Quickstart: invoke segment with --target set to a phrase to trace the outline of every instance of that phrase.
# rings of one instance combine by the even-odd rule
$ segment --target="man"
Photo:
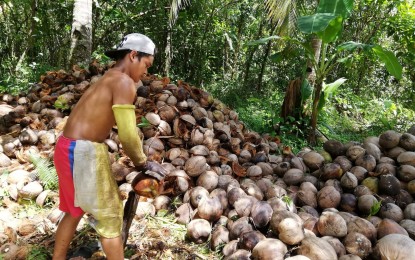
[[[123,244],[121,236],[122,220],[122,202],[118,194],[118,187],[112,175],[107,148],[103,141],[108,137],[113,126],[117,123],[118,135],[124,151],[130,158],[137,168],[153,170],[163,176],[167,172],[158,163],[148,162],[143,150],[141,141],[137,134],[134,102],[136,94],[136,84],[152,65],[154,59],[155,45],[147,36],[136,33],[126,35],[116,49],[106,52],[106,55],[116,60],[115,66],[109,70],[94,84],[85,92],[71,113],[68,119],[62,135],[58,140],[55,150],[54,160],[59,179],[60,208],[65,214],[58,227],[55,240],[53,259],[66,259],[66,254],[79,222],[85,212],[91,214],[95,220],[94,227],[100,236],[103,249],[108,259],[124,259]]]

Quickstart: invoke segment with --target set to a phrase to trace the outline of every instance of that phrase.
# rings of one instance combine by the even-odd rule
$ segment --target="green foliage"
[[[368,217],[373,216],[375,216],[379,211],[381,207],[382,201],[377,201],[379,202],[375,202],[370,209],[370,213]]]
[[[58,188],[58,178],[55,167],[54,167],[50,161],[37,155],[30,155],[30,159],[31,161],[35,166],[37,175],[46,189],[55,190]]]
[[[141,123],[137,124],[137,127],[142,128],[148,127],[152,125],[151,124],[145,117],[141,117]]]
[[[26,258],[26,260],[47,260],[51,259],[51,256],[49,252],[45,247],[39,246],[35,246],[33,247],[32,247],[28,254]]]

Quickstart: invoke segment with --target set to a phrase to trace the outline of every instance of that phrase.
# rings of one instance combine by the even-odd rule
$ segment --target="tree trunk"
[[[37,0],[32,0],[31,5],[31,15],[29,19],[30,19],[30,29],[27,36],[28,41],[26,47],[21,54],[18,62],[15,69],[17,71],[19,70],[25,58],[27,53],[32,49],[33,45],[33,35],[36,25],[35,16],[36,18],[37,4]]]
[[[164,67],[163,72],[164,70],[164,75],[168,77],[169,75],[170,68],[172,59],[172,41],[171,43],[172,35],[172,29],[171,25],[168,25],[167,28],[166,44],[165,49],[165,58]]]
[[[244,85],[246,88],[249,84],[249,74],[252,63],[253,58],[255,53],[258,48],[258,46],[254,46],[256,47],[250,47],[250,49],[247,60],[246,61],[244,76]],[[258,39],[262,37],[262,30],[266,23],[266,19],[263,19],[261,23],[260,24],[257,35],[256,35],[255,39]]]
[[[311,40],[311,44],[313,51],[314,49],[314,53],[315,61],[314,59],[315,64],[318,64],[320,57],[321,47],[322,41],[314,35],[313,35]],[[314,65],[313,67],[313,62],[310,60],[308,60],[307,63],[307,79],[312,86],[314,86],[316,79],[316,73]]]
[[[92,50],[92,0],[75,0],[74,6],[73,17],[72,29],[71,34],[71,44],[69,58],[71,66],[77,64],[81,64],[86,65],[89,63]]]
[[[272,41],[268,41],[263,58],[261,65],[261,69],[256,86],[256,90],[259,91],[262,89],[262,82],[265,71],[266,64],[268,60],[269,55],[271,51]],[[273,35],[277,26],[277,24],[273,25],[271,25],[272,27],[270,34]]]

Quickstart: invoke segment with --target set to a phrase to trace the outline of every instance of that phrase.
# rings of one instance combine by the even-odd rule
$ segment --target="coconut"
[[[333,158],[344,155],[346,153],[346,149],[342,143],[338,141],[334,140],[327,140],[323,145],[323,149],[329,153]]]
[[[256,202],[255,202],[251,210],[250,216],[252,220],[255,227],[257,228],[261,228],[267,226],[272,216],[273,212],[272,208],[271,207],[267,202],[262,201],[258,201]]]
[[[215,172],[211,171],[206,171],[199,176],[196,183],[198,184],[196,185],[203,187],[210,192],[211,191],[215,189],[217,187],[219,178],[217,174]]]
[[[225,257],[228,256],[232,255],[233,253],[237,251],[238,245],[238,240],[233,240],[231,241],[224,246],[222,252]]]
[[[369,215],[371,212],[372,206],[373,208],[375,204],[379,202],[378,201],[373,195],[363,195],[359,197],[358,198],[358,206],[359,212],[360,212],[365,215]]]
[[[317,198],[318,204],[321,208],[335,208],[339,205],[341,198],[340,192],[336,190],[333,186],[326,186],[321,189],[317,194]]]
[[[238,248],[243,249],[250,251],[261,241],[267,238],[260,232],[258,231],[249,231],[242,234],[238,243]]]
[[[211,198],[207,197],[203,197],[198,204],[198,216],[203,219],[205,219],[211,222],[213,222],[219,219],[223,212],[222,205],[218,197],[213,197]]]
[[[408,236],[408,232],[405,229],[392,219],[384,218],[380,223],[378,227],[377,234],[377,238],[380,239],[390,234],[400,234]]]
[[[349,148],[346,153],[347,157],[352,161],[356,161],[356,159],[364,155],[366,151],[365,150],[363,147],[356,145],[354,145]]]
[[[397,158],[398,163],[401,165],[410,165],[415,167],[415,152],[402,152]]]
[[[341,209],[347,212],[355,212],[357,208],[357,199],[355,195],[348,193],[343,193],[342,195],[341,193],[340,209]]]
[[[345,237],[343,242],[345,246],[345,248],[348,253],[356,255],[362,258],[366,258],[372,251],[372,244],[370,240],[367,237],[360,233],[356,232],[351,232]]]
[[[282,220],[281,220],[278,226],[279,239],[283,242],[289,245],[294,245],[300,243],[304,238],[304,233],[302,225],[302,222],[292,218],[286,218]]]
[[[386,236],[385,236],[377,242],[376,246],[373,250],[373,254],[376,259],[392,259],[401,260],[412,259],[415,254],[415,243],[412,239],[407,236],[399,234],[391,234]]]
[[[227,228],[221,225],[219,225],[212,233],[211,239],[210,242],[210,246],[211,250],[215,250],[222,245],[224,245],[228,244],[229,240],[229,232]]]
[[[415,137],[413,134],[407,133],[403,133],[401,137],[399,142],[399,146],[403,148],[408,151],[415,151]]]
[[[388,130],[379,136],[379,143],[382,148],[387,149],[391,149],[395,147],[399,144],[400,138],[400,134],[392,130]]]
[[[320,176],[323,181],[330,179],[338,179],[342,176],[343,172],[343,170],[340,165],[341,164],[333,163],[329,163],[324,165],[322,171],[321,169],[321,174]],[[337,158],[339,158],[338,156]]]
[[[176,221],[181,224],[186,224],[190,222],[192,218],[193,214],[193,210],[190,204],[189,203],[185,203],[181,205],[180,205],[175,212]]]
[[[248,223],[248,220],[250,220],[246,217],[242,217],[233,222],[233,223],[230,228],[230,239],[236,239],[240,237],[243,233],[248,232],[253,230],[252,226]]]
[[[184,169],[188,175],[192,177],[196,177],[200,175],[207,170],[207,165],[206,158],[202,156],[194,156],[190,158],[186,161],[186,163]]]
[[[308,236],[301,241],[301,244],[298,249],[297,252],[299,255],[303,255],[311,259],[337,259],[337,255],[336,252],[329,242],[321,238],[310,236]]]
[[[210,236],[211,232],[211,226],[209,222],[207,220],[203,219],[193,219],[187,226],[187,232],[186,234],[189,239],[194,242],[198,244],[202,243],[206,241],[207,241]]]
[[[224,258],[224,260],[249,260],[251,257],[251,253],[249,251],[242,249],[238,249],[232,254]]]
[[[315,170],[320,169],[323,164],[324,160],[325,161],[323,156],[320,154],[314,151],[311,151],[303,155],[303,160],[307,167],[308,167],[312,170]]]
[[[348,233],[356,232],[362,234],[366,237],[372,242],[375,242],[377,234],[377,231],[374,225],[369,221],[363,218],[357,217],[352,217],[349,221],[345,220],[347,221],[347,225]]]
[[[336,213],[330,212],[323,212],[321,215],[317,224],[317,226],[319,233],[323,236],[344,237],[347,233],[347,226],[346,222],[341,216]]]
[[[268,259],[271,260],[283,260],[286,253],[288,252],[287,247],[284,243],[277,239],[271,238],[267,238],[256,244],[252,251],[252,258],[256,260]]]
[[[378,185],[378,186],[380,193],[387,195],[394,196],[400,193],[400,183],[398,179],[394,176],[391,174],[387,174],[385,175],[381,175],[380,178]]]

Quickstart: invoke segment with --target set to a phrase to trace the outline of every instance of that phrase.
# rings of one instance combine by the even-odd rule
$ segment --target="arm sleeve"
[[[123,149],[132,161],[135,166],[142,166],[146,163],[147,158],[143,151],[143,147],[142,142],[140,138],[137,133],[136,125],[135,106],[133,105],[123,104],[121,105],[113,105],[112,108],[117,126],[118,130],[118,135],[122,145]]]

